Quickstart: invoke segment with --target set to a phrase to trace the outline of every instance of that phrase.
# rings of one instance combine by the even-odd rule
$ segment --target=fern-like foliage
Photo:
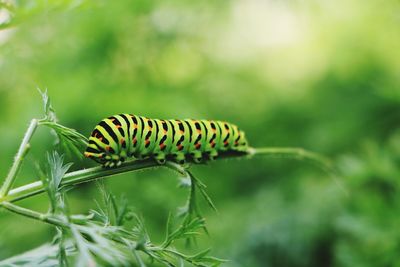
[[[42,96],[45,117],[39,121],[39,124],[51,128],[53,132],[57,137],[56,144],[59,148],[67,154],[81,158],[82,156],[82,149],[86,146],[88,142],[87,138],[75,130],[76,129],[69,128],[58,123],[58,120],[54,109],[51,104],[51,102],[46,90],[42,92],[39,88],[38,90]]]
[[[208,249],[194,255],[185,254],[174,247],[180,240],[192,240],[201,233],[205,226],[204,220],[197,205],[197,191],[202,194],[211,207],[215,207],[205,191],[205,186],[187,170],[173,165],[169,166],[185,175],[182,184],[189,189],[189,195],[185,207],[182,211],[181,216],[169,216],[167,223],[165,239],[159,246],[153,242],[145,226],[143,218],[133,213],[125,197],[118,198],[112,194],[102,185],[98,184],[98,188],[101,193],[101,200],[96,202],[97,208],[92,210],[87,214],[70,214],[68,206],[67,192],[70,187],[62,186],[63,180],[73,163],[64,163],[65,158],[63,154],[54,151],[47,154],[46,162],[41,169],[41,181],[49,200],[49,208],[47,214],[42,214],[35,211],[20,207],[8,202],[1,204],[9,210],[21,215],[53,225],[55,229],[53,241],[29,252],[16,256],[0,262],[0,266],[36,266],[41,267],[64,266],[149,266],[155,264],[167,266],[184,266],[188,264],[192,266],[219,266],[224,260],[209,256]],[[58,123],[56,115],[46,91],[41,92],[44,105],[44,118],[38,121],[40,125],[44,125],[51,128],[56,135],[60,144],[65,144],[64,151],[74,151],[80,153],[80,146],[86,143],[87,139],[73,129],[64,126]],[[126,222],[133,220],[134,227],[128,227]]]

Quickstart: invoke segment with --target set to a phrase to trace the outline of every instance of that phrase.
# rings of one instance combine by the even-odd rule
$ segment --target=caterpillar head
[[[95,140],[96,137],[90,137],[88,146],[84,152],[84,156],[93,160],[101,164],[105,167],[110,167],[119,166],[125,161],[125,157],[121,157],[121,155],[115,153],[114,149],[110,146],[96,143]]]
[[[105,153],[98,150],[95,145],[94,145],[90,143],[89,144],[84,153],[84,156],[93,160],[99,163],[104,165],[107,161]]]

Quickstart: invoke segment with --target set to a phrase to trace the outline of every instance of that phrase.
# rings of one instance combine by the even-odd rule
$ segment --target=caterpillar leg
[[[102,166],[107,168],[107,167],[111,168],[116,166],[117,167],[121,165],[126,159],[126,156],[114,155],[108,155],[104,158],[107,160]]]
[[[108,161],[104,163],[103,167],[109,168],[116,167],[120,166],[122,163],[122,161],[120,160],[116,161]]]
[[[153,155],[155,160],[158,164],[165,164],[166,160],[166,157],[164,153],[157,153]]]
[[[195,163],[201,163],[202,159],[202,153],[199,151],[193,151],[195,152],[191,153],[192,158]]]
[[[127,157],[131,159],[131,160],[135,160],[138,159],[137,154],[135,153],[129,153]]]
[[[211,160],[215,160],[217,158],[218,154],[217,150],[213,150],[209,151],[209,159]]]
[[[110,167],[111,161],[106,161],[103,165],[103,167],[108,168],[106,167]]]
[[[180,152],[178,152],[174,154],[175,161],[179,164],[183,165],[183,163],[184,165],[186,161],[185,158],[185,154]]]

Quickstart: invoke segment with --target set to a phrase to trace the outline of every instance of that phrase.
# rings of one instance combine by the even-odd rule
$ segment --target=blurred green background
[[[200,237],[199,247],[213,247],[212,254],[230,260],[225,266],[400,266],[400,15],[400,2],[396,0],[280,1],[269,0],[195,1],[66,1],[16,1],[15,26],[0,31],[0,125],[1,147],[0,176],[5,177],[30,119],[42,117],[42,103],[36,88],[47,89],[61,124],[71,127],[88,136],[96,123],[103,118],[118,113],[131,113],[157,118],[193,118],[222,119],[235,123],[245,130],[250,143],[253,147],[274,146],[302,147],[326,155],[333,160],[340,173],[341,182],[348,194],[327,174],[309,162],[270,157],[214,162],[206,166],[194,166],[192,171],[207,184],[209,193],[220,211],[216,214],[204,205],[203,210],[211,235]],[[178,187],[175,173],[162,169],[122,175],[106,180],[105,184],[117,195],[125,194],[136,211],[144,217],[152,237],[161,241],[168,213],[184,203],[186,192]],[[53,228],[0,210],[0,260],[52,240]],[[35,165],[44,161],[45,152],[52,149],[54,138],[46,129],[39,129],[34,137],[31,151],[24,165],[17,186],[38,179]],[[86,212],[93,207],[98,190],[94,184],[88,184],[69,192],[69,202],[73,212]],[[37,210],[46,211],[48,203],[43,195],[19,203]],[[88,159],[68,158],[74,162],[73,170],[96,165]],[[6,11],[1,10],[0,20],[10,19]]]

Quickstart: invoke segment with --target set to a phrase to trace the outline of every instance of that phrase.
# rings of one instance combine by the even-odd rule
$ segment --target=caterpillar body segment
[[[225,151],[237,151],[242,152],[248,150],[248,145],[244,132],[240,131],[237,126],[223,121],[201,120],[193,120],[189,119],[181,120],[167,120],[151,119],[141,116],[129,114],[118,114],[102,120],[97,124],[90,136],[88,146],[84,154],[87,157],[92,159],[106,167],[118,166],[128,159],[137,159],[154,158],[158,163],[163,164],[168,158],[180,164],[184,164],[187,158],[191,158],[196,164],[208,159],[213,160],[218,156],[218,152]]]

